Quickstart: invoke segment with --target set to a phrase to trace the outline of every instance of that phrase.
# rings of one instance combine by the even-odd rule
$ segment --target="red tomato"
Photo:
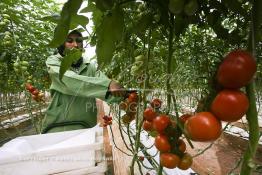
[[[180,116],[180,121],[183,123],[187,122],[185,121],[187,120],[191,117],[193,116],[190,114],[182,114],[184,115]]]
[[[168,115],[166,115],[162,114],[162,115],[156,117],[153,121],[153,127],[156,131],[160,133],[164,131],[164,130],[170,123],[170,117],[169,119]]]
[[[193,141],[211,141],[215,140],[220,136],[222,128],[221,122],[211,113],[209,112],[200,112],[191,117],[186,121],[184,129],[185,129],[185,131],[188,135]]]
[[[180,163],[180,159],[177,155],[170,153],[161,153],[160,156],[160,164],[164,167],[171,169],[176,168],[179,164]]]
[[[31,93],[36,96],[39,94],[39,91],[36,89],[32,92]]]
[[[165,135],[159,134],[159,135],[155,137],[155,145],[157,149],[161,152],[167,152],[171,150],[171,146],[168,140],[168,137]]]
[[[193,163],[193,159],[191,155],[187,153],[185,153],[181,159],[181,160],[177,167],[182,170],[186,170],[191,167],[192,163]]]
[[[156,119],[156,115],[157,115],[152,108],[146,108],[143,114],[144,118],[149,121],[152,121],[155,117]]]
[[[252,55],[249,52],[241,50],[237,50],[230,52],[225,58],[219,67],[217,75],[218,82],[222,85],[227,88],[233,88],[237,89],[242,87],[248,84],[252,78],[256,71],[256,62]]]
[[[153,99],[150,104],[152,108],[157,109],[161,107],[162,101],[161,100],[156,98],[157,99]]]
[[[249,105],[249,101],[247,97],[243,92],[236,90],[223,90],[217,95],[212,103],[211,108],[212,113],[219,119],[221,120],[230,122],[239,120],[240,119],[244,116],[248,109]]]
[[[25,85],[26,89],[32,93],[34,90],[35,92],[35,89],[30,83],[26,83]]]
[[[178,144],[179,150],[183,153],[184,153],[186,149],[186,145],[184,141],[181,139],[178,140]]]
[[[152,122],[145,120],[143,123],[143,129],[146,131],[151,131],[153,129],[153,125]]]

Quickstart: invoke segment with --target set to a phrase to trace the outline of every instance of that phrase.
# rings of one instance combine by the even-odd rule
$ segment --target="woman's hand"
[[[111,81],[111,82],[109,86],[109,91],[113,96],[118,97],[125,97],[126,93],[126,91],[123,86],[115,81]]]

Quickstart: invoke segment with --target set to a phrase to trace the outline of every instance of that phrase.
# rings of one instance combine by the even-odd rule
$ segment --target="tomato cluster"
[[[122,116],[122,121],[124,124],[128,124],[135,119],[135,118],[137,111],[138,96],[136,92],[133,92],[128,95],[128,98],[127,98],[119,104],[119,109],[125,111],[126,113],[126,114]]]
[[[143,113],[144,118],[143,125],[143,129],[149,132],[155,132],[158,134],[155,138],[155,146],[160,152],[160,162],[162,166],[172,169],[177,167],[184,170],[188,169],[192,164],[193,161],[191,156],[187,153],[185,153],[186,149],[186,145],[184,141],[179,137],[183,134],[177,125],[176,121],[171,119],[169,115],[163,114],[160,110],[162,103],[162,101],[158,99],[153,99],[150,103],[151,106],[145,109]]]
[[[26,72],[28,68],[29,64],[27,61],[23,61],[17,60],[18,61],[14,62],[13,67],[14,67],[14,71],[17,73]]]
[[[33,99],[38,102],[44,101],[44,93],[41,92],[31,84],[30,83],[26,83],[25,86],[25,87],[31,94]]]
[[[250,53],[242,50],[235,50],[228,54],[220,65],[218,69],[217,75],[217,79],[218,83],[224,87],[216,96],[212,102],[210,108],[212,112],[202,112],[198,113],[191,117],[187,119],[184,126],[185,132],[192,140],[197,141],[211,141],[216,139],[220,136],[221,132],[221,121],[225,121],[230,122],[236,121],[242,118],[246,113],[249,107],[249,101],[247,97],[240,89],[251,81],[256,71],[256,64],[255,60]]]
[[[236,50],[229,53],[225,58],[219,67],[217,74],[217,79],[219,84],[221,84],[225,89],[218,93],[211,105],[211,111],[219,120],[231,122],[236,121],[240,119],[244,116],[247,111],[249,107],[249,101],[246,95],[242,92],[239,89],[248,84],[252,79],[256,71],[256,62],[253,56],[249,52],[241,50]]]

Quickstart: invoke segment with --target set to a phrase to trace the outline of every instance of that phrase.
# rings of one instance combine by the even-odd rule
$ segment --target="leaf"
[[[108,10],[112,8],[114,3],[114,0],[95,0],[96,6],[99,10],[104,11]]]
[[[133,28],[133,32],[141,37],[141,35],[143,35],[144,34],[146,29],[151,25],[153,18],[151,14],[145,14],[134,24]]]
[[[92,12],[97,9],[95,4],[93,2],[89,1],[88,4],[88,6],[82,9],[79,13],[85,13]]]
[[[96,51],[98,63],[99,66],[103,63],[110,63],[111,60],[116,47],[116,42],[120,40],[122,38],[123,32],[124,23],[123,14],[122,10],[117,7],[112,11],[112,12],[104,17],[101,24],[97,29],[97,44]]]
[[[42,17],[44,18],[40,18],[41,21],[47,21],[52,22],[57,24],[60,20],[61,18],[59,14],[53,14],[53,15]]]
[[[73,50],[68,50],[68,53],[67,51],[66,56],[64,56],[61,62],[61,64],[59,72],[59,80],[62,80],[62,78],[65,73],[69,68],[72,64],[74,62],[78,60],[82,55],[82,51],[78,49],[71,49]]]
[[[89,22],[89,21],[88,17],[81,15],[73,15],[71,18],[70,29],[74,29],[75,28],[79,25],[80,25],[84,28],[86,28],[86,26]]]
[[[61,17],[56,28],[54,33],[54,37],[50,43],[49,44],[50,47],[57,47],[63,43],[67,35],[70,28],[70,25],[72,16],[78,15],[77,14],[77,12],[80,7],[82,3],[82,0],[68,0],[64,5],[62,9],[61,15],[60,15]]]

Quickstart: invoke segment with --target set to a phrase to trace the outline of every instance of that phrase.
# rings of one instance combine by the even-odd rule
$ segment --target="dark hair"
[[[58,47],[57,48],[58,53],[63,56],[64,56],[63,51],[64,53],[65,47],[64,43],[65,44],[64,42],[63,44]],[[78,37],[82,37],[81,31],[80,33],[78,30],[74,30],[70,32],[67,36],[74,34],[80,36]]]

